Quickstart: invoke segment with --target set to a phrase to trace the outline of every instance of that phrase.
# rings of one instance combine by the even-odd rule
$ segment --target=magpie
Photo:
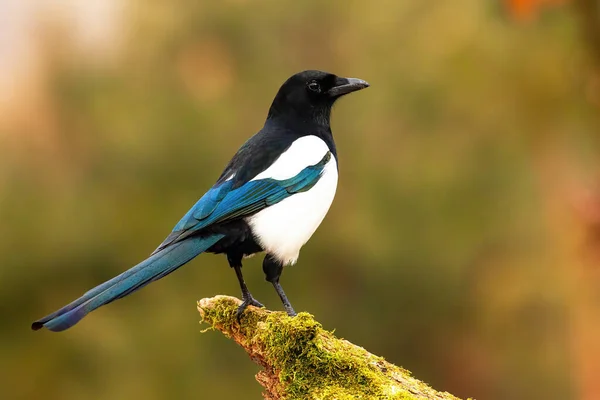
[[[262,129],[243,144],[227,165],[217,181],[183,217],[168,236],[148,258],[112,279],[86,292],[83,296],[51,314],[32,323],[31,328],[36,331],[42,328],[57,332],[70,328],[93,310],[130,294],[150,283],[164,277],[204,252],[226,255],[229,264],[235,272],[241,288],[243,301],[237,310],[238,320],[249,305],[265,307],[252,296],[245,283],[242,273],[242,259],[260,252],[266,253],[263,263],[263,272],[278,294],[288,315],[296,315],[280,283],[280,279],[284,266],[296,264],[301,248],[309,239],[323,220],[334,198],[338,177],[337,153],[330,125],[331,109],[336,100],[345,95],[370,86],[364,80],[340,77],[330,73],[314,70],[308,70],[293,75],[281,86],[272,103]]]

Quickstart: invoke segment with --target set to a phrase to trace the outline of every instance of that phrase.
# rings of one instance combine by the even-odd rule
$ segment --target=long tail
[[[108,281],[92,289],[76,300],[55,312],[37,321],[33,322],[31,328],[36,331],[43,327],[55,332],[63,331],[71,327],[81,320],[85,315],[101,306],[128,295],[148,284],[169,274],[212,246],[221,239],[224,235],[214,235],[206,237],[191,237],[167,247],[159,251],[137,265]]]

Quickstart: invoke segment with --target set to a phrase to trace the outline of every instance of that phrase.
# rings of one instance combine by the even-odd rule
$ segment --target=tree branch
[[[283,312],[274,312],[250,306],[244,313],[239,324],[236,319],[236,309],[242,303],[239,299],[227,296],[217,296],[200,300],[197,306],[203,321],[235,341],[248,353],[251,359],[263,368],[256,376],[257,381],[265,388],[264,399],[374,399],[418,399],[459,400],[451,394],[438,392],[411,376],[409,372],[386,361],[347,341],[336,337],[325,329],[308,313],[301,313],[292,319]]]

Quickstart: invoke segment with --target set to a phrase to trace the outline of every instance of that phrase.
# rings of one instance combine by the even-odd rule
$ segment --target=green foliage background
[[[437,389],[481,399],[562,399],[575,397],[576,389],[570,368],[567,288],[548,218],[539,168],[540,155],[568,154],[587,169],[598,166],[591,148],[598,145],[598,112],[585,93],[588,63],[577,16],[571,7],[549,10],[533,23],[517,23],[508,19],[499,3],[476,0],[407,1],[239,1],[209,2],[182,0],[169,2],[128,0],[122,12],[124,24],[119,55],[106,62],[75,57],[61,46],[69,31],[47,36],[50,111],[30,118],[52,121],[53,128],[25,131],[13,129],[0,136],[0,382],[5,399],[118,399],[259,398],[261,389],[252,376],[257,368],[242,351],[217,333],[200,334],[195,300],[219,294],[239,295],[237,282],[223,257],[203,255],[178,272],[125,299],[96,311],[74,328],[61,334],[28,331],[30,323],[146,257],[194,202],[210,187],[238,146],[260,128],[275,91],[288,76],[302,69],[321,69],[370,81],[372,88],[341,100],[333,114],[333,129],[339,152],[340,180],[336,199],[327,218],[303,251],[297,265],[285,271],[282,282],[296,309],[309,311],[329,330],[408,369]],[[246,262],[244,271],[253,294],[271,309],[281,309],[280,301],[263,277],[258,256]]]

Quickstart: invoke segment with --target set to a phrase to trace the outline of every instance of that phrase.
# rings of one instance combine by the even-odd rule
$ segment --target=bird
[[[224,254],[237,277],[242,294],[242,302],[237,309],[236,315],[239,320],[248,306],[264,307],[249,291],[242,274],[242,259],[261,252],[266,253],[262,265],[266,280],[272,284],[289,316],[297,315],[279,281],[285,267],[296,263],[301,248],[310,238],[325,217],[334,199],[338,178],[337,152],[330,124],[332,106],[342,96],[369,87],[369,83],[361,79],[340,77],[334,74],[317,70],[306,70],[293,75],[282,84],[272,102],[263,127],[243,144],[226,166],[214,185],[193,206],[174,227],[172,231],[148,258],[117,276],[88,291],[84,295],[53,313],[31,323],[32,330],[48,329],[55,332],[64,331],[77,323],[91,311],[124,297],[169,274],[202,253]]]

